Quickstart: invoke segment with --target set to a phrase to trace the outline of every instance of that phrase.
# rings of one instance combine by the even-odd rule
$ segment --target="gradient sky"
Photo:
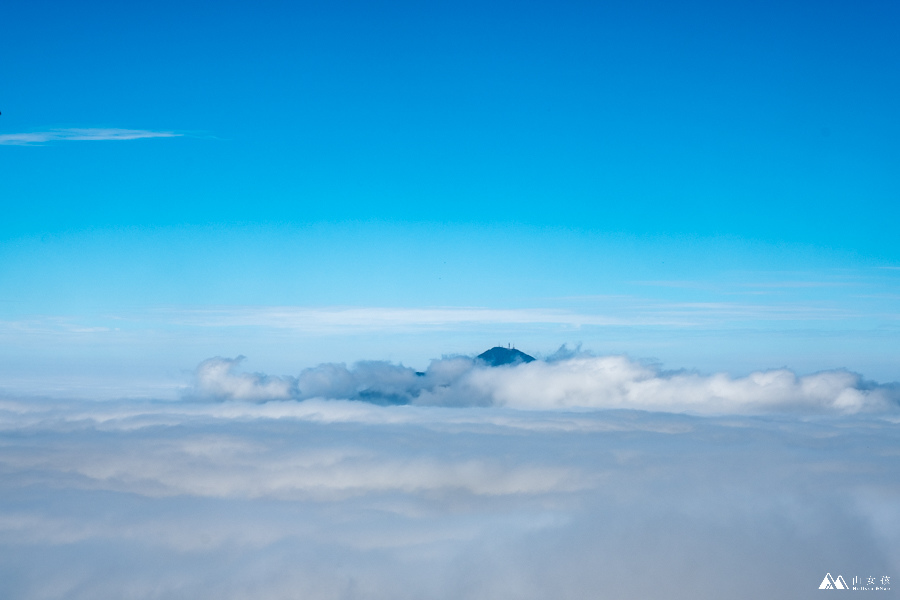
[[[75,374],[173,381],[208,356],[248,354],[251,366],[286,373],[326,360],[390,359],[423,366],[428,358],[512,342],[536,354],[579,342],[587,349],[659,360],[667,367],[734,371],[787,366],[802,372],[846,367],[882,381],[899,380],[900,251],[896,242],[900,218],[899,9],[895,2],[757,2],[453,3],[13,2],[4,6],[0,52],[0,339],[2,387],[30,390],[52,370],[69,386]],[[340,336],[294,319],[246,318],[274,307],[404,309],[436,308],[557,311],[566,317],[484,315],[480,320],[409,315],[364,330],[343,323]],[[183,316],[211,310],[231,317],[199,323]]]

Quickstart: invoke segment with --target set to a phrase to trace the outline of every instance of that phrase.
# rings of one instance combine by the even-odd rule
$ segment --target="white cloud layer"
[[[385,362],[360,362],[351,367],[341,364],[325,364],[304,370],[296,377],[279,378],[238,372],[239,359],[212,358],[197,367],[193,396],[204,398],[257,401],[318,398],[360,400],[381,404],[406,404],[444,406],[499,406],[522,409],[615,408],[701,414],[753,414],[779,412],[820,413],[846,413],[894,411],[900,407],[900,389],[895,385],[877,385],[863,380],[858,374],[838,370],[800,376],[786,369],[750,373],[745,377],[733,377],[723,373],[708,375],[686,372],[668,373],[622,356],[567,355],[561,359],[493,368],[464,357],[433,360],[425,372]]]
[[[381,406],[367,402],[336,400],[245,402],[77,401],[6,397],[0,405],[0,598],[57,598],[326,599],[351,598],[396,599],[585,598],[814,598],[824,573],[897,577],[900,572],[900,488],[900,420],[893,414],[750,417],[710,417],[617,410],[516,410],[506,407]],[[228,372],[235,362],[207,363],[205,374],[223,373],[235,392],[257,400],[247,385],[281,394],[314,381],[309,373],[290,382]],[[485,373],[452,360],[439,362],[450,379]],[[356,381],[370,381],[379,364],[347,370]],[[568,360],[542,366],[576,370],[581,363]],[[400,390],[408,383],[394,365],[394,384]]]
[[[183,134],[167,131],[158,131],[105,128],[66,128],[37,132],[0,134],[0,145],[37,145],[49,142],[60,141],[114,141],[153,138],[179,137]]]

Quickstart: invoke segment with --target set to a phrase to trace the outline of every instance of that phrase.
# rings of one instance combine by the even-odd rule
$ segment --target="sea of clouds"
[[[823,575],[900,577],[900,423],[895,386],[872,384],[843,371],[801,376],[781,370],[736,377],[667,372],[626,358],[560,354],[549,360],[494,368],[460,356],[434,361],[424,373],[384,362],[318,366],[288,378],[241,372],[239,359],[210,358],[196,368],[194,384],[179,401],[97,400],[0,396],[0,598],[368,599],[621,598],[816,598]]]

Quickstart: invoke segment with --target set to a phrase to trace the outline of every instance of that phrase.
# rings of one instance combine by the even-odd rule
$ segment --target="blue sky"
[[[286,373],[321,362],[386,359],[421,365],[443,353],[473,353],[496,343],[514,342],[535,353],[550,353],[562,343],[660,361],[669,367],[735,372],[788,366],[803,372],[846,367],[883,381],[897,379],[899,254],[896,238],[900,120],[893,104],[900,87],[895,3],[658,3],[328,3],[90,3],[14,2],[5,10],[0,106],[0,309],[7,384],[29,369],[39,376],[47,362],[108,378],[141,364],[150,378],[171,378],[209,356],[247,354],[259,367]],[[260,325],[206,327],[210,343],[179,321],[159,317],[176,311],[349,307],[392,309],[455,308],[554,310],[573,314],[567,325],[479,321],[474,325],[327,336],[279,346]],[[101,336],[113,320],[126,322],[130,337]]]
[[[15,133],[57,128],[115,128],[181,132],[187,137],[118,144],[57,144],[41,150],[4,149],[3,196],[17,199],[4,222],[4,236],[95,227],[387,220],[404,222],[517,223],[652,235],[720,235],[844,248],[895,261],[889,223],[896,218],[898,122],[891,100],[900,90],[894,29],[897,7],[886,1],[853,8],[841,3],[716,3],[524,4],[439,3],[351,4],[270,3],[256,7],[233,3],[84,4],[13,2],[4,36],[3,132]]]

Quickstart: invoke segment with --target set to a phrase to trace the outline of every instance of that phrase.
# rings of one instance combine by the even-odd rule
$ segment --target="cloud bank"
[[[169,131],[160,131],[138,130],[107,128],[69,128],[65,129],[56,129],[39,132],[0,134],[0,145],[39,145],[45,143],[59,141],[115,141],[154,138],[180,137],[182,134]]]
[[[515,410],[504,407],[381,406],[368,402],[333,400],[230,402],[78,401],[0,397],[0,596],[28,600],[42,598],[341,599],[385,599],[598,598],[815,598],[824,572],[895,577],[900,568],[898,420],[894,415],[744,417],[709,417],[630,411]],[[278,391],[277,380],[232,375],[265,389]],[[348,369],[361,381],[371,371]]]
[[[247,401],[326,399],[362,400],[378,404],[405,404],[435,406],[489,406],[536,410],[583,409],[627,409],[696,414],[820,413],[848,413],[896,411],[900,405],[900,389],[895,385],[880,385],[865,381],[859,374],[838,370],[800,376],[786,369],[755,372],[741,378],[724,374],[704,375],[688,372],[665,373],[656,367],[621,356],[568,355],[563,351],[558,359],[492,368],[465,356],[434,360],[423,373],[401,365],[375,361],[361,362],[349,367],[343,364],[325,364],[303,370],[297,377],[278,377],[238,372],[241,359],[213,358],[203,362],[195,371],[195,384],[189,395],[198,398]]]
[[[501,597],[586,599],[606,596],[626,599],[815,598],[824,573],[897,577],[900,567],[900,488],[900,422],[894,387],[867,383],[855,374],[839,371],[800,376],[784,369],[737,377],[668,372],[621,356],[592,356],[563,349],[545,360],[492,368],[464,356],[434,360],[423,373],[392,363],[324,364],[285,378],[242,371],[242,358],[212,358],[198,365],[191,394],[183,400],[85,400],[0,396],[0,598],[268,599],[485,600]]]

